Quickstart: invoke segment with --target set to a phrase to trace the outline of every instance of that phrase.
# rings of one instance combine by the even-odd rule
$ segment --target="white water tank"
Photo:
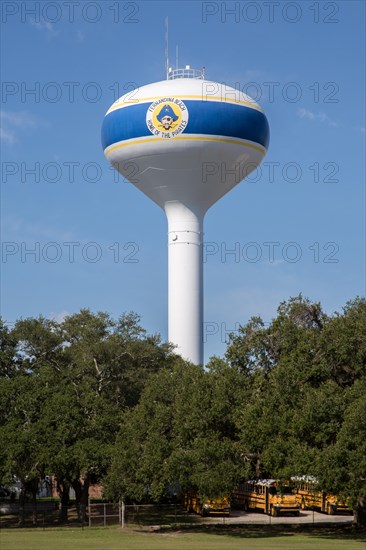
[[[269,126],[262,109],[256,102],[241,92],[222,84],[205,80],[202,73],[188,67],[169,71],[169,79],[148,85],[129,92],[117,100],[106,113],[102,129],[102,142],[105,155],[117,170],[164,210],[168,220],[169,288],[168,337],[183,357],[197,364],[203,364],[203,266],[202,259],[203,237],[203,219],[208,209],[257,167],[265,156],[269,141]]]

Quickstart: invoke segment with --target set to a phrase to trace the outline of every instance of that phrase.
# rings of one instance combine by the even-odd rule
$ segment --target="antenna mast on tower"
[[[165,20],[165,64],[166,74],[166,78],[168,81],[169,74],[169,70],[168,51],[168,17],[166,17]]]

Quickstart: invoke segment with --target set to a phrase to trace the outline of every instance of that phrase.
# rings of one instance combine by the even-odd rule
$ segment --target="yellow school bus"
[[[327,514],[332,515],[336,514],[338,512],[351,512],[350,503],[350,498],[341,499],[335,495],[329,492],[325,492],[320,490],[316,479],[309,476],[305,476],[301,478],[292,478],[297,495],[298,501],[302,509],[315,509]]]
[[[300,515],[300,505],[292,487],[288,485],[282,485],[277,481],[272,478],[267,480],[249,481],[239,484],[232,493],[232,503],[237,506],[247,511],[261,511],[274,517],[284,514]]]
[[[193,493],[189,493],[184,495],[183,504],[184,508],[189,512],[194,512],[203,516],[214,514],[226,515],[230,515],[231,509],[229,498],[225,496],[220,498],[212,499],[201,499],[198,495]]]

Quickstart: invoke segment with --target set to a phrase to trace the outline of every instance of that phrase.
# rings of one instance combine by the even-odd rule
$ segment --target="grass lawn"
[[[39,529],[3,529],[0,533],[0,550],[137,550],[291,550],[366,550],[366,535],[354,535],[350,533],[324,531],[304,532],[300,534],[285,529],[281,531],[259,528],[225,529],[207,532],[173,531],[146,533],[127,530],[122,531],[116,528],[105,528],[79,529],[67,528],[61,529],[51,528],[44,531]]]

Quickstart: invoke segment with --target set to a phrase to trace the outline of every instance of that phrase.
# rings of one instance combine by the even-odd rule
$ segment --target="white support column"
[[[168,220],[168,337],[170,341],[178,346],[176,351],[184,358],[196,364],[203,364],[203,229],[203,215],[195,213],[181,203],[173,201],[165,203],[165,210]]]

